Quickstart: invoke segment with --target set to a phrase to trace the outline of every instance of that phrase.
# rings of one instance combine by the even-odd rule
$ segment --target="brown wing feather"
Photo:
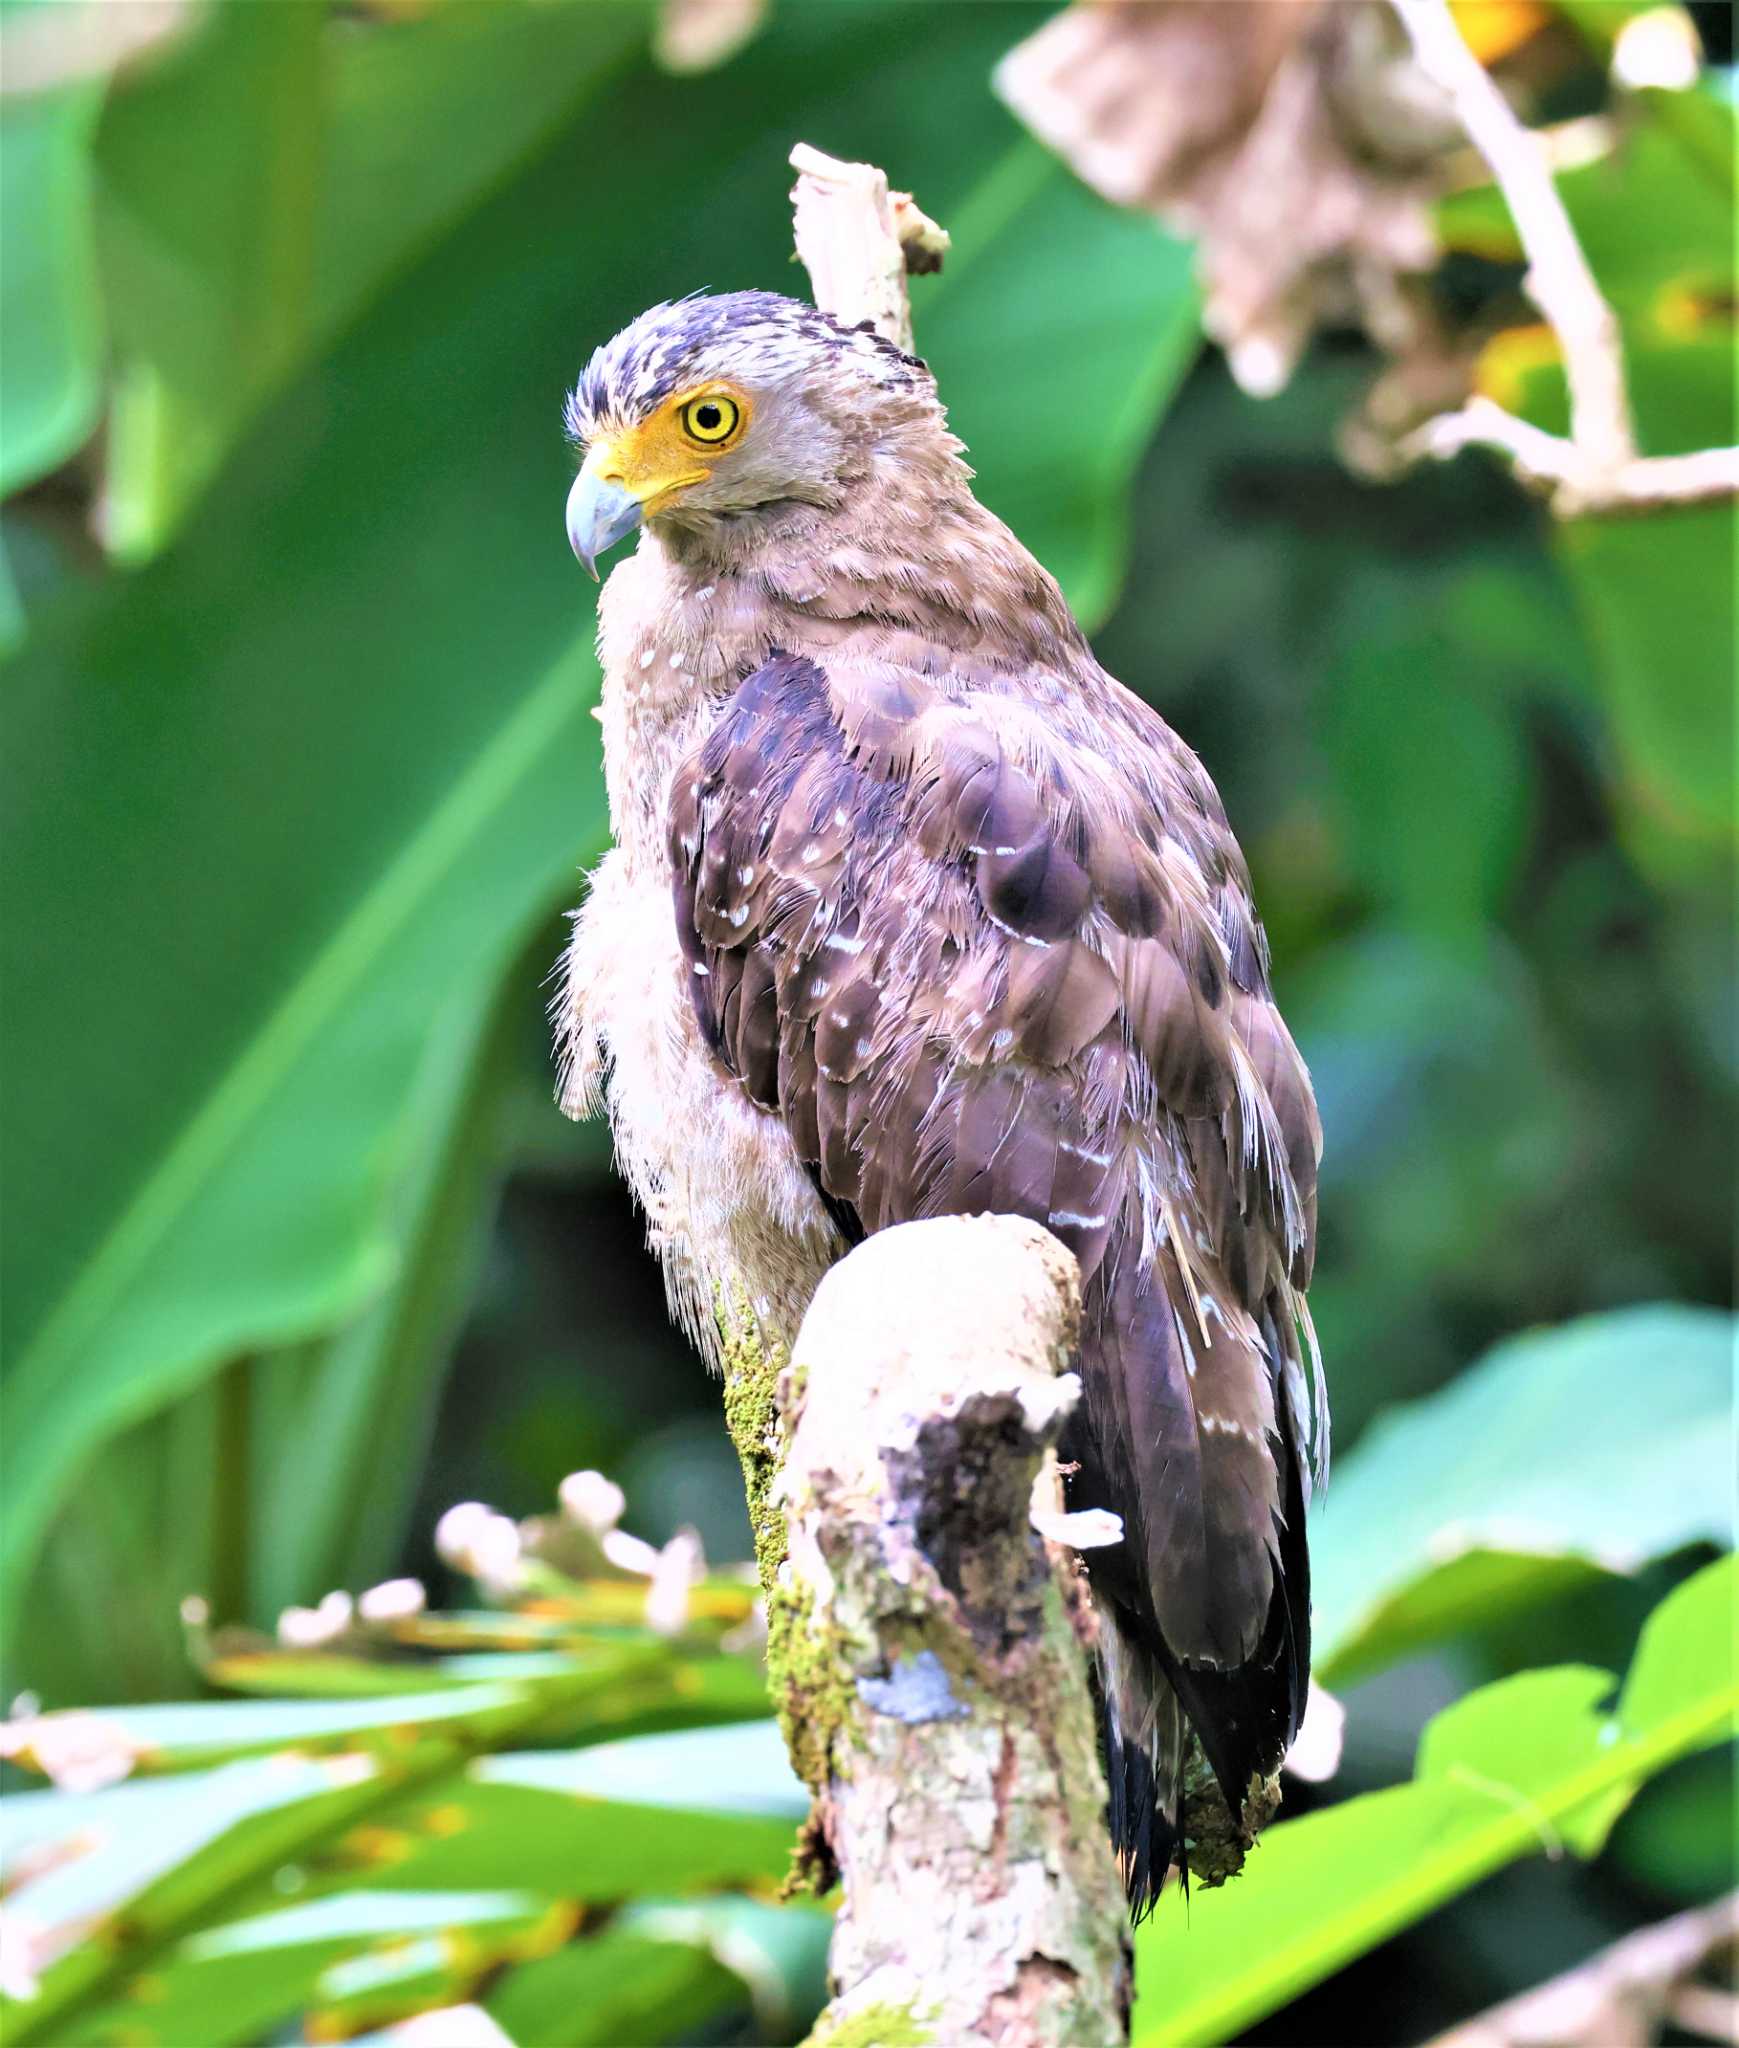
[[[1305,1070],[1266,993],[1266,958],[1241,859],[1201,765],[1134,699],[1113,707],[1127,730],[1101,753],[1050,731],[1036,744],[1029,706],[963,694],[886,664],[851,663],[831,678],[811,660],[777,655],[743,684],[699,752],[675,777],[670,824],[677,920],[702,1032],[754,1101],[779,1113],[825,1195],[871,1231],[908,1218],[987,1210],[1024,1214],[1049,1225],[1081,1258],[1088,1310],[1082,1362],[1088,1395],[1073,1498],[1123,1515],[1127,1541],[1095,1559],[1095,1582],[1169,1676],[1234,1801],[1254,1768],[1271,1768],[1302,1710],[1301,1499],[1297,1301],[1311,1262],[1317,1125]]]

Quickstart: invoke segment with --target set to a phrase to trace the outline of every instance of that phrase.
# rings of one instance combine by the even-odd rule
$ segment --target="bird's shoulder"
[[[833,652],[821,657],[778,651],[743,679],[673,783],[669,849],[679,871],[700,861],[698,909],[724,912],[716,937],[743,936],[788,895],[865,898],[892,892],[916,910],[948,882],[968,882],[972,908],[994,934],[1033,950],[1058,949],[1057,961],[1028,965],[1022,976],[1099,985],[1104,977],[1068,952],[1077,939],[1142,1003],[1155,1000],[1154,975],[1184,972],[1210,1009],[1221,1009],[1227,988],[1266,1001],[1269,961],[1244,859],[1206,767],[1154,709],[1100,670],[974,673],[968,663],[935,671],[873,653]],[[741,852],[746,833],[759,857],[722,864],[726,844]]]

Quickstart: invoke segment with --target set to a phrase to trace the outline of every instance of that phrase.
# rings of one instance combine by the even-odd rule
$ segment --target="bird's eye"
[[[710,396],[691,401],[681,409],[680,419],[685,432],[694,440],[707,445],[716,445],[727,441],[736,431],[740,421],[740,408],[729,397]]]

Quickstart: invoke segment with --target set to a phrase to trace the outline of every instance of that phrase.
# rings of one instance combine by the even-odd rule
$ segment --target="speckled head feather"
[[[929,396],[935,388],[926,366],[865,326],[847,327],[810,304],[774,293],[748,291],[683,299],[654,306],[596,350],[565,405],[565,424],[572,438],[586,443],[602,430],[639,421],[679,390],[728,377],[753,387],[775,387],[822,370],[832,386],[856,385]]]

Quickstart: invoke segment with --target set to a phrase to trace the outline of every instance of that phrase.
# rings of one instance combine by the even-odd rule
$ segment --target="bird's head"
[[[586,455],[567,502],[567,529],[574,552],[595,577],[597,557],[648,520],[691,531],[727,521],[736,526],[776,507],[838,504],[867,464],[868,450],[902,423],[941,422],[932,381],[924,366],[866,328],[848,328],[812,306],[771,293],[745,292],[661,304],[646,312],[597,350],[566,404],[566,425]]]

